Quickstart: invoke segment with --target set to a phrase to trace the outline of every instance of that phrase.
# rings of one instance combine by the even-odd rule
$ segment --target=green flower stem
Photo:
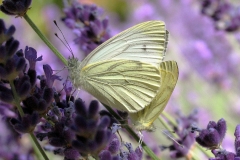
[[[55,126],[55,123],[53,121],[49,120],[48,119],[46,115],[43,115],[44,119],[48,121],[47,122],[51,124],[53,126]]]
[[[52,44],[41,32],[37,27],[28,16],[26,13],[23,17],[24,17],[24,18],[32,28],[44,42],[53,52],[64,64],[65,65],[67,65],[67,61],[62,55]]]
[[[40,160],[42,157],[42,155],[39,150],[37,146],[36,145],[32,145],[35,155],[35,158],[38,160]],[[31,140],[31,144],[33,144],[34,143],[33,138],[32,140],[30,133],[28,138]]]
[[[198,144],[196,145],[198,149],[202,151],[207,157],[213,157],[212,151],[211,153],[210,150],[205,148],[204,148]]]
[[[45,160],[49,160],[49,159],[41,146],[33,133],[29,133],[32,139],[37,147],[41,153]]]
[[[163,111],[161,115],[165,117],[172,125],[177,126],[177,125],[176,121],[172,118],[172,116]]]
[[[172,128],[169,126],[171,125],[169,125],[160,117],[158,117],[158,119],[163,126],[164,126],[166,130],[171,132]],[[175,137],[173,138],[178,138],[180,137],[176,134],[171,134]]]
[[[15,100],[15,104],[17,107],[19,113],[22,118],[24,115],[24,113],[20,104],[20,102],[21,102],[19,97],[16,91],[16,88],[15,88],[13,80],[10,80],[10,86],[13,92],[14,100]],[[36,138],[33,133],[29,133],[31,137],[38,149],[41,153],[45,160],[49,160],[47,156],[41,146]]]
[[[15,100],[15,104],[17,107],[19,113],[22,118],[24,115],[24,113],[22,109],[20,104],[20,100],[15,88],[15,86],[13,80],[10,80],[10,86],[13,92],[13,95]]]
[[[136,133],[132,130],[130,126],[126,125],[121,117],[110,107],[106,105],[103,106],[122,124],[129,134],[131,134],[134,139],[135,139],[138,143],[140,139]],[[142,143],[142,147],[151,158],[155,160],[159,160],[159,159],[152,150],[148,147],[144,141]]]

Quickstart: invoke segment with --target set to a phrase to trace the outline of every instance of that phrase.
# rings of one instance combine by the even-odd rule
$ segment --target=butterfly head
[[[78,59],[73,57],[74,58],[69,58],[67,66],[69,73],[69,77],[73,84],[76,88],[80,88],[81,84],[80,73],[80,64]]]
[[[76,67],[78,64],[78,59],[73,57],[71,58],[69,58],[67,66],[68,69],[70,70],[74,68],[76,68]]]

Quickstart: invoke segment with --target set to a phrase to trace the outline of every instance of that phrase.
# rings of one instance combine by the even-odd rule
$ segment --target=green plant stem
[[[163,126],[164,126],[166,130],[171,132],[172,128],[167,124],[166,123],[161,117],[158,117],[158,119]],[[179,136],[175,134],[171,134],[175,137],[173,138],[179,138]]]
[[[138,142],[140,139],[136,133],[132,130],[130,126],[129,126],[124,123],[122,118],[110,107],[106,105],[103,106],[119,121],[123,126],[124,124],[124,127],[130,135],[132,135],[133,138]],[[159,160],[159,159],[152,150],[148,147],[144,141],[142,143],[142,147],[151,158],[155,160]]]
[[[15,104],[21,117],[25,116],[24,115],[24,113],[20,104],[20,100],[15,88],[14,82],[11,80],[10,82],[10,86],[12,90],[15,101]]]
[[[37,146],[36,145],[31,145],[33,146],[33,148],[35,155],[36,159],[40,160],[42,157],[42,155],[39,150]],[[30,142],[33,144],[34,143],[33,138],[32,140],[30,133],[28,138],[32,141]]]
[[[177,126],[177,125],[176,121],[171,117],[173,116],[171,116],[165,112],[163,111],[161,115],[162,116],[164,116],[172,125]]]
[[[37,147],[41,153],[45,160],[49,160],[49,159],[41,146],[33,133],[29,133],[32,139]]]
[[[16,89],[13,81],[11,79],[10,84],[10,86],[13,92],[14,100],[15,100],[15,104],[17,107],[19,113],[22,118],[24,115],[24,113],[21,107],[20,102],[21,102],[19,97],[16,91]],[[42,148],[38,141],[33,133],[29,133],[31,137],[38,149],[41,153],[45,160],[49,160],[46,154]]]
[[[49,120],[48,119],[46,115],[44,115],[42,116],[46,119],[44,120],[48,120],[46,121],[51,124],[53,126],[55,126],[55,123],[53,121]]]
[[[32,28],[43,41],[53,52],[64,64],[65,65],[67,65],[67,61],[62,55],[52,44],[41,32],[37,27],[28,16],[26,13],[23,17],[24,17],[24,18]]]

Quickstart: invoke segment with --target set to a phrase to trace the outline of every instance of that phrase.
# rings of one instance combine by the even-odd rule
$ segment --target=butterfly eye
[[[66,65],[70,68],[73,68],[77,66],[78,60],[79,59],[74,58],[70,58],[68,62],[68,65]]]

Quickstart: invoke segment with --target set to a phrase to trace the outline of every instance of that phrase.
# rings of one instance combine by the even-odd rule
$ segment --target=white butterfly
[[[141,23],[126,30],[115,36],[99,46],[94,50],[81,62],[74,58],[69,59],[68,64],[69,76],[76,88],[80,88],[85,90],[91,94],[104,104],[122,111],[127,111],[130,113],[134,113],[142,110],[151,103],[159,91],[162,82],[160,64],[165,56],[168,39],[168,32],[165,28],[164,22],[158,21],[149,21],[147,22]]]

